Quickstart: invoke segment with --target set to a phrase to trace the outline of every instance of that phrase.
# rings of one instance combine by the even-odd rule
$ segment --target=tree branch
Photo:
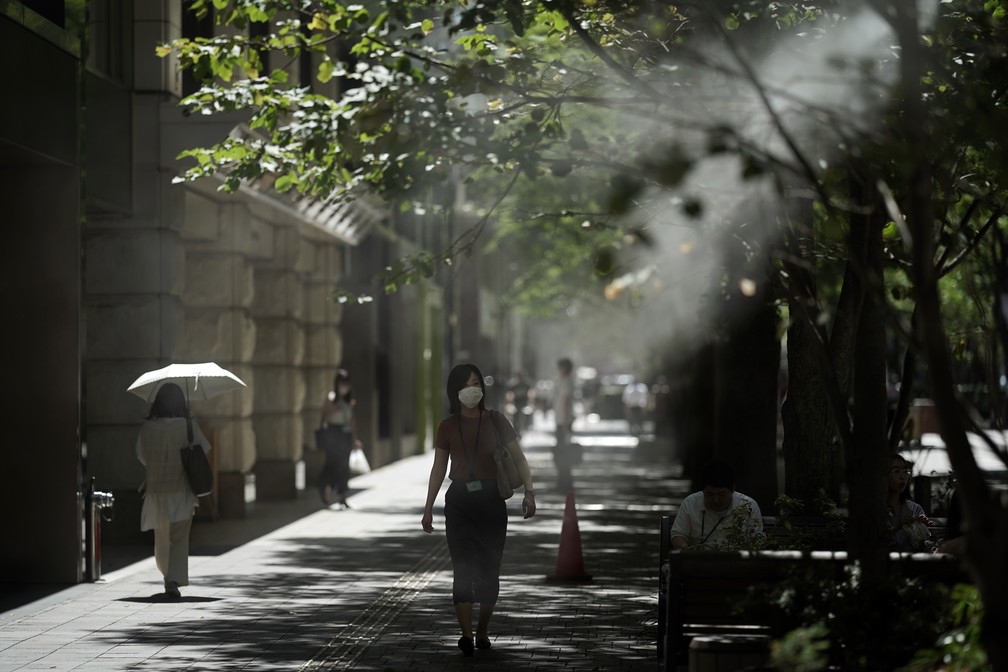
[[[663,95],[648,84],[636,77],[632,70],[615,61],[581,25],[579,20],[573,14],[572,10],[566,6],[562,6],[557,9],[564,17],[576,34],[590,51],[627,83],[633,88],[654,99],[664,99]]]

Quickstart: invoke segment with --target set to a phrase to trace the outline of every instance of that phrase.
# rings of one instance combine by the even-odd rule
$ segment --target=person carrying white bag
[[[371,469],[369,462],[364,452],[362,447],[358,446],[351,451],[348,462],[349,470],[351,475],[361,475],[369,473]]]

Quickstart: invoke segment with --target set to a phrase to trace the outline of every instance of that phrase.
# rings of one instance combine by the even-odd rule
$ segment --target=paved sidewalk
[[[106,575],[101,582],[76,586],[0,615],[0,670],[444,670],[476,666],[483,670],[657,670],[655,648],[657,609],[657,527],[659,514],[674,509],[688,488],[674,463],[634,448],[625,434],[585,433],[578,438],[586,445],[584,462],[576,471],[578,516],[586,571],[595,577],[591,583],[574,585],[548,584],[544,578],[555,570],[565,497],[554,489],[549,435],[530,432],[523,441],[536,477],[540,513],[530,521],[521,520],[519,496],[510,501],[511,518],[503,568],[501,596],[491,632],[493,648],[466,660],[456,648],[458,633],[451,602],[451,574],[438,498],[434,535],[423,534],[419,527],[431,455],[410,458],[352,480],[351,511],[318,509],[292,523],[230,550],[200,556],[199,547],[212,547],[214,525],[196,525],[190,569],[191,586],[184,588],[182,600],[166,601],[161,597],[161,580],[151,557]]]

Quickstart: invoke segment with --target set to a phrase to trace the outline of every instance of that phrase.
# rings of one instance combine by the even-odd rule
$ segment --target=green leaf
[[[320,64],[318,69],[317,78],[321,83],[327,83],[333,78],[335,67],[334,63],[327,56]]]
[[[290,190],[296,184],[297,180],[295,176],[291,174],[286,174],[278,177],[274,184],[274,189],[279,193],[284,193]]]
[[[308,30],[318,30],[323,31],[329,29],[329,23],[328,18],[323,12],[316,12],[313,16],[311,21],[308,25]]]

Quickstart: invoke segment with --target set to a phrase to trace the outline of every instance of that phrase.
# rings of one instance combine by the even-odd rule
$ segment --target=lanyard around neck
[[[709,538],[715,531],[722,520],[728,516],[726,515],[718,518],[710,531],[704,537],[704,531],[706,511],[704,510],[702,513],[701,538],[701,544],[706,543]]]
[[[474,466],[475,458],[478,454],[479,441],[482,424],[482,409],[478,420],[475,445],[473,451],[473,458],[470,459],[462,431],[461,414],[458,417],[458,427],[463,453],[469,466],[469,480],[475,480],[475,473]]]

